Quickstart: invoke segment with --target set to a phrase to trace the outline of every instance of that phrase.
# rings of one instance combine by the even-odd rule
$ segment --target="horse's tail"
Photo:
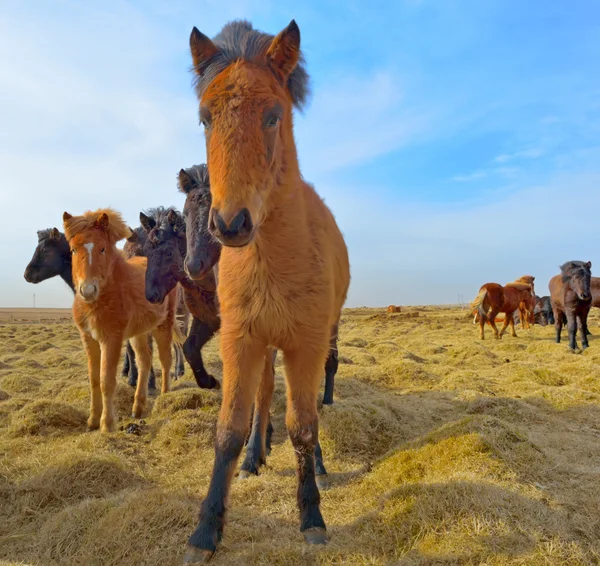
[[[480,290],[477,296],[471,304],[471,308],[477,311],[480,317],[487,317],[487,313],[483,305],[488,293],[487,289],[484,287],[480,289]]]
[[[173,326],[173,342],[178,346],[182,347],[186,340],[186,336],[177,320]]]

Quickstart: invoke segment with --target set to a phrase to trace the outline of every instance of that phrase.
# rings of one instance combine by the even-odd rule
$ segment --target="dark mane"
[[[579,275],[580,276],[584,276],[592,273],[584,261],[569,261],[560,266],[560,268],[562,275],[563,281],[566,281],[572,277]]]
[[[199,165],[195,165],[191,167],[182,169],[194,182],[197,186],[199,188],[210,190],[210,182],[207,164],[203,164]],[[180,192],[187,194],[189,188],[182,186],[181,179],[178,177],[178,187]]]
[[[177,219],[175,225],[183,231],[185,229],[185,225],[183,217],[181,213],[174,207],[168,207],[158,206],[160,207],[151,208],[147,209],[144,213],[155,221],[157,226],[165,225],[168,223],[167,216],[171,211],[175,213]]]
[[[253,29],[252,24],[246,20],[235,20],[226,24],[222,29],[212,40],[219,51],[202,69],[197,69],[195,84],[198,97],[201,98],[205,90],[216,77],[220,73],[235,61],[242,60],[264,65],[266,53],[275,36]],[[309,76],[305,67],[305,60],[301,51],[298,63],[288,79],[287,85],[293,104],[297,109],[302,110],[307,100],[310,91],[309,86]]]
[[[38,243],[51,238],[51,233],[54,228],[50,228],[46,229],[37,231],[38,241]],[[59,232],[61,241],[64,237],[66,239],[63,233]]]

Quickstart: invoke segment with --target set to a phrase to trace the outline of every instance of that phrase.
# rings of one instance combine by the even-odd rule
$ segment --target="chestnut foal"
[[[65,211],[63,218],[65,232],[72,254],[72,271],[75,294],[72,312],[87,354],[91,394],[89,428],[109,432],[115,430],[116,422],[113,405],[119,359],[124,340],[130,339],[136,355],[139,372],[132,413],[135,418],[141,418],[146,407],[151,356],[148,338],[151,332],[157,343],[162,370],[162,392],[168,392],[170,387],[171,347],[174,334],[181,343],[181,337],[175,325],[176,289],[171,293],[162,305],[152,305],[144,297],[146,258],[136,257],[126,260],[115,244],[132,232],[123,221],[119,213],[111,209],[101,209],[93,212],[89,211],[82,216],[73,216]]]
[[[309,82],[300,52],[300,32],[294,20],[276,37],[254,30],[248,22],[230,22],[213,41],[194,28],[190,40],[201,119],[205,129],[212,198],[209,229],[223,246],[219,266],[218,289],[221,317],[221,354],[223,362],[223,399],[217,426],[214,466],[208,493],[201,508],[198,526],[190,538],[185,562],[197,562],[211,558],[222,536],[230,484],[249,428],[250,415],[269,346],[283,351],[287,389],[287,429],[296,454],[300,527],[307,542],[324,544],[327,540],[315,475],[315,450],[318,444],[317,396],[324,366],[347,293],[350,277],[346,244],[330,210],[300,173],[293,131],[292,107],[303,107]],[[261,419],[260,428],[266,429],[267,419]]]

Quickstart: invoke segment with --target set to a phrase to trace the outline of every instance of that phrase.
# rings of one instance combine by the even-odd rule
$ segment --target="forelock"
[[[219,74],[236,61],[247,61],[266,67],[266,53],[275,36],[253,29],[252,24],[246,20],[237,20],[227,23],[212,41],[219,51],[201,70],[201,74],[196,74],[195,85],[198,98],[200,99],[208,87]],[[304,57],[300,50],[298,62],[287,81],[287,86],[293,105],[302,112],[310,93],[309,78]]]

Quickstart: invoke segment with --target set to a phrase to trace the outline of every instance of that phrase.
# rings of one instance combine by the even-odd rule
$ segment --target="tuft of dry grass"
[[[32,435],[45,435],[80,429],[86,424],[86,414],[70,405],[45,399],[41,399],[27,404],[19,411],[13,415],[9,431],[13,436]]]
[[[294,452],[284,430],[285,390],[280,355],[271,417],[274,425],[273,450],[260,476],[234,483],[230,499],[227,530],[213,563],[288,566],[300,564],[406,565],[463,564],[509,565],[587,564],[600,563],[600,441],[600,315],[591,313],[591,347],[579,356],[552,342],[553,329],[536,327],[513,338],[478,340],[477,329],[463,310],[429,307],[404,307],[401,313],[391,315],[376,309],[344,310],[340,332],[340,359],[334,405],[321,408],[320,433],[331,489],[321,492],[323,513],[331,540],[325,548],[306,547],[298,530]],[[49,324],[0,324],[0,517],[0,565],[138,565],[179,564],[207,487],[214,458],[213,443],[221,393],[197,389],[190,372],[168,394],[152,396],[138,436],[126,433],[134,392],[120,377],[116,399],[121,430],[109,435],[85,430],[89,399],[85,358],[75,328],[68,321]],[[218,337],[203,351],[207,367],[219,378]]]

